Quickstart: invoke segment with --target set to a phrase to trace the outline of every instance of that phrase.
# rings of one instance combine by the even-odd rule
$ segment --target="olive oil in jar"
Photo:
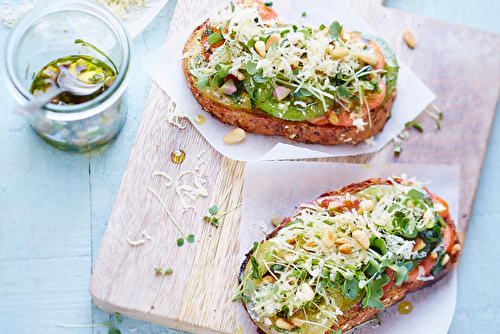
[[[83,85],[87,84],[91,85],[98,84],[103,84],[101,88],[91,95],[83,96],[76,96],[65,92],[56,97],[51,103],[59,105],[70,105],[83,103],[92,100],[101,94],[112,85],[117,74],[115,71],[102,61],[92,57],[84,55],[72,55],[55,60],[46,65],[36,76],[31,86],[30,91],[35,96],[42,94],[52,88],[58,88],[57,79],[63,69],[67,75],[77,80]]]

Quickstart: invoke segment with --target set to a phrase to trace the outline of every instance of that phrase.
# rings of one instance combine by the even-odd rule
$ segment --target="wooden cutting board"
[[[183,131],[168,124],[165,115],[169,98],[157,85],[153,84],[93,272],[90,290],[96,305],[104,310],[178,329],[200,333],[212,332],[233,333],[236,325],[235,304],[229,302],[237,281],[240,211],[236,210],[225,217],[219,229],[204,222],[201,217],[211,205],[219,203],[224,194],[229,193],[227,208],[240,203],[245,163],[230,160],[218,154],[190,124]],[[392,143],[377,153],[353,157],[320,159],[324,161],[373,164],[398,163],[456,164],[461,165],[460,232],[465,237],[500,90],[500,35],[413,15],[382,7],[377,0],[352,0],[348,2],[371,27],[393,47],[399,59],[405,62],[437,95],[436,103],[444,112],[441,130],[437,130],[434,120],[422,114],[417,120],[425,127],[422,134],[412,129],[410,139],[402,142],[403,151],[399,157],[394,157]],[[195,243],[178,247],[175,240],[181,236],[161,204],[148,188],[153,188],[176,218],[182,210],[174,187],[165,187],[166,179],[160,176],[152,177],[153,173],[161,171],[175,178],[185,171],[194,171],[199,161],[197,156],[202,150],[208,191],[208,197],[196,200],[197,213],[190,209],[177,220],[186,234],[195,234]],[[178,2],[169,33],[169,38],[191,25],[214,8],[222,8],[228,1],[210,1],[184,0]],[[159,267],[173,269],[175,273],[165,278],[153,310],[152,305],[160,280],[154,269]],[[410,50],[402,40],[402,30],[410,27],[417,36],[417,48]],[[186,160],[181,164],[173,164],[170,159],[171,153],[179,148],[186,152]],[[129,232],[132,239],[144,238],[145,243],[136,247],[126,242]],[[144,229],[153,238],[147,239],[141,234]]]

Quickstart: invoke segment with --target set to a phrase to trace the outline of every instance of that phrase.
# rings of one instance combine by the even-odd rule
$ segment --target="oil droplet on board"
[[[403,301],[398,305],[398,309],[400,314],[406,315],[412,312],[413,308],[413,307],[412,303],[407,301]]]
[[[205,116],[201,115],[197,115],[194,119],[194,121],[197,125],[201,125],[205,123],[206,119]]]
[[[185,152],[182,150],[176,150],[171,153],[171,161],[174,163],[179,164],[183,162],[185,158]]]

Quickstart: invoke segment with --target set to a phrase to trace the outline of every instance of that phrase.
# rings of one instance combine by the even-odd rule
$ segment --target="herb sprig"
[[[160,291],[165,275],[170,275],[173,273],[173,269],[167,269],[163,270],[162,268],[155,268],[155,274],[157,275],[161,275],[161,279],[158,287],[157,290],[155,297],[151,306],[151,309],[154,309],[154,305],[156,301]]]
[[[82,325],[62,324],[57,324],[55,325],[59,327],[72,328],[81,328],[102,327],[108,327],[109,329],[108,334],[121,334],[120,330],[119,330],[112,326],[116,323],[121,321],[121,315],[117,313],[115,313],[111,316],[116,316],[116,319],[113,320],[105,323],[94,324],[86,325]]]
[[[208,215],[204,215],[203,218],[204,219],[208,222],[217,227],[219,227],[220,221],[224,216],[233,211],[242,205],[242,203],[239,203],[239,204],[223,213],[219,214],[220,207],[221,207],[226,200],[229,194],[232,189],[232,187],[231,187],[224,196],[219,206],[215,205],[211,206],[208,210]]]
[[[184,241],[185,239],[190,243],[194,243],[195,239],[194,235],[192,234],[186,236],[186,234],[185,234],[176,220],[172,215],[163,201],[159,196],[152,188],[148,187],[148,188],[155,196],[160,202],[166,211],[168,215],[177,228],[179,230],[183,237],[179,238],[176,242],[179,247],[184,245]]]

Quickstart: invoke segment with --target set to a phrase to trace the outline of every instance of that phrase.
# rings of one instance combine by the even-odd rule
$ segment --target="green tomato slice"
[[[255,83],[258,92],[257,96],[256,105],[265,112],[277,118],[292,121],[303,121],[312,119],[325,114],[325,108],[322,102],[314,96],[304,96],[297,98],[294,97],[293,92],[281,101],[276,100],[273,94],[274,88],[269,83]],[[333,100],[325,98],[326,106],[328,110],[333,103]]]

